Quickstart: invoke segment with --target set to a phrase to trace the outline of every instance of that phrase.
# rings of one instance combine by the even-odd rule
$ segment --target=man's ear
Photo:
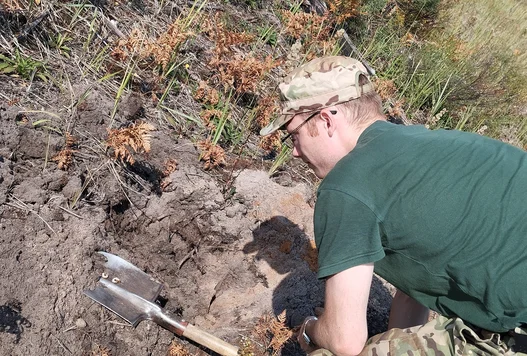
[[[320,117],[323,119],[324,123],[324,127],[329,137],[333,136],[337,127],[337,121],[335,116],[338,112],[332,108],[326,108],[322,110],[321,109]]]

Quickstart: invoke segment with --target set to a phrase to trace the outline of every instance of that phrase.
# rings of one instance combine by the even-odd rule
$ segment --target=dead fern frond
[[[215,44],[209,64],[210,67],[216,70],[218,74],[216,75],[221,83],[235,89],[237,93],[249,92],[255,90],[256,86],[261,80],[264,74],[280,64],[280,62],[273,60],[271,56],[261,59],[256,57],[252,52],[248,54],[242,54],[235,48],[254,41],[256,36],[242,32],[233,32],[225,29],[225,25],[221,20],[217,14],[213,20],[205,19],[202,29]]]
[[[259,103],[255,113],[256,121],[258,128],[262,128],[266,126],[270,123],[273,116],[278,110],[279,107],[278,102],[278,96],[275,94],[264,97],[258,101]]]
[[[166,161],[164,165],[163,176],[166,177],[170,175],[172,173],[177,170],[177,160],[172,158]]]
[[[278,355],[280,351],[293,335],[293,330],[289,328],[285,325],[286,319],[286,309],[281,314],[275,317],[269,313],[262,316],[252,332],[254,337],[259,339],[266,347],[267,350],[271,351],[273,356]]]
[[[167,356],[192,356],[192,354],[181,345],[176,342],[177,341],[172,341],[171,345],[169,347],[167,354]]]
[[[200,81],[199,86],[195,92],[193,98],[194,96],[194,99],[198,100],[205,104],[209,104],[213,106],[217,105],[219,102],[219,95],[218,91],[208,85],[206,81]]]
[[[57,162],[58,168],[62,170],[67,170],[72,162],[73,154],[77,151],[71,148],[76,144],[76,140],[69,132],[65,132],[65,144],[62,150],[57,153],[53,158],[52,156],[52,161]]]
[[[261,137],[259,145],[264,151],[268,153],[273,151],[277,151],[281,149],[282,145],[281,140],[281,135],[279,131],[276,131],[271,134],[266,136]]]
[[[389,80],[385,79],[375,78],[374,81],[377,93],[378,93],[383,101],[394,97],[397,92],[397,88],[393,80]]]
[[[244,57],[237,53],[232,59],[223,59],[216,62],[212,60],[210,64],[218,69],[220,82],[227,84],[239,93],[247,92],[251,92],[255,90],[257,85],[261,80],[264,74],[280,64],[279,61],[273,60],[271,56],[269,56],[262,60],[255,58],[253,54],[250,54]]]
[[[331,31],[335,24],[335,18],[327,14],[322,16],[312,13],[299,12],[295,13],[283,10],[282,13],[285,23],[285,34],[293,38],[301,41],[307,55],[307,59],[309,60],[317,56],[321,56],[330,54],[336,46],[337,40],[336,36],[331,36]]]
[[[293,12],[285,10],[281,12],[286,23],[286,26],[284,30],[285,34],[295,39],[304,39],[311,43],[317,40],[323,40],[329,38],[331,27],[331,22],[327,15],[320,16],[315,13],[309,13],[301,12],[293,13]]]
[[[329,12],[334,19],[336,23],[341,23],[350,18],[358,15],[359,13],[358,9],[360,4],[360,0],[328,0]]]
[[[215,109],[206,109],[208,110],[204,110],[199,114],[205,125],[210,131],[214,130],[216,126],[213,120],[211,119],[215,118],[219,119],[223,116],[223,112],[221,110]]]
[[[133,29],[128,37],[124,39],[120,39],[116,44],[111,54],[115,60],[123,62],[132,57],[142,60],[149,60],[155,64],[165,68],[170,61],[173,54],[193,33],[190,31],[183,30],[184,26],[179,19],[178,19],[168,26],[170,27],[156,39],[150,40],[147,35],[137,28]]]
[[[67,170],[71,164],[72,163],[73,153],[77,151],[75,151],[67,148],[65,148],[58,152],[58,154],[53,157],[52,160],[53,161],[57,162],[57,165],[59,169],[63,170]]]
[[[108,130],[108,137],[106,141],[107,146],[113,150],[114,159],[119,159],[123,162],[127,162],[132,165],[135,161],[135,160],[130,149],[132,149],[136,152],[150,152],[150,141],[151,137],[150,132],[156,129],[154,126],[145,122],[141,121],[133,124],[131,126],[119,129],[112,129]]]
[[[249,43],[255,41],[255,36],[244,32],[235,32],[227,30],[224,23],[220,18],[220,14],[218,12],[212,20],[208,18],[203,21],[202,28],[202,33],[205,33],[211,40],[215,42],[215,46],[213,50],[214,57],[219,58],[226,54],[229,55],[233,53],[233,47]]]
[[[93,356],[112,356],[111,351],[109,348],[99,345],[96,344],[95,348],[91,351],[90,355]]]
[[[225,153],[223,149],[218,145],[212,143],[210,139],[208,139],[198,143],[198,147],[201,151],[200,156],[200,160],[204,162],[204,168],[207,170],[225,164]]]

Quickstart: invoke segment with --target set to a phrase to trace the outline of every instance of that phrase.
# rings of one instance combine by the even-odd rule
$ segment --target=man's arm
[[[373,273],[373,264],[366,264],[351,268],[333,275],[326,280],[325,299],[325,308],[324,312],[317,321],[311,321],[306,324],[306,333],[318,348],[324,348],[339,356],[358,355],[362,350],[367,339],[367,326],[366,317],[367,305]],[[306,352],[312,351],[299,336],[299,341]]]
[[[418,325],[423,325],[428,321],[429,313],[429,309],[399,290],[398,289],[393,299],[390,311],[388,327],[389,329],[394,328],[406,328]]]

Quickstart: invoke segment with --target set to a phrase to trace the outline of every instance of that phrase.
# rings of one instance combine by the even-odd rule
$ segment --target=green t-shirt
[[[457,316],[472,324],[492,331],[503,332],[527,322],[527,153],[510,145],[474,134],[458,131],[428,130],[422,126],[401,126],[378,120],[363,132],[356,147],[331,170],[319,187],[314,219],[315,237],[319,253],[319,278],[323,278],[357,265],[374,262],[376,273],[424,305],[446,316]]]

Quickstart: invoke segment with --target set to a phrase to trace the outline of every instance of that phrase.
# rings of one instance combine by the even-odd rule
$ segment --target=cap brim
[[[279,117],[274,120],[268,125],[264,127],[260,130],[260,135],[263,136],[269,135],[278,130],[284,126],[292,120],[294,116],[294,114],[281,114]]]

